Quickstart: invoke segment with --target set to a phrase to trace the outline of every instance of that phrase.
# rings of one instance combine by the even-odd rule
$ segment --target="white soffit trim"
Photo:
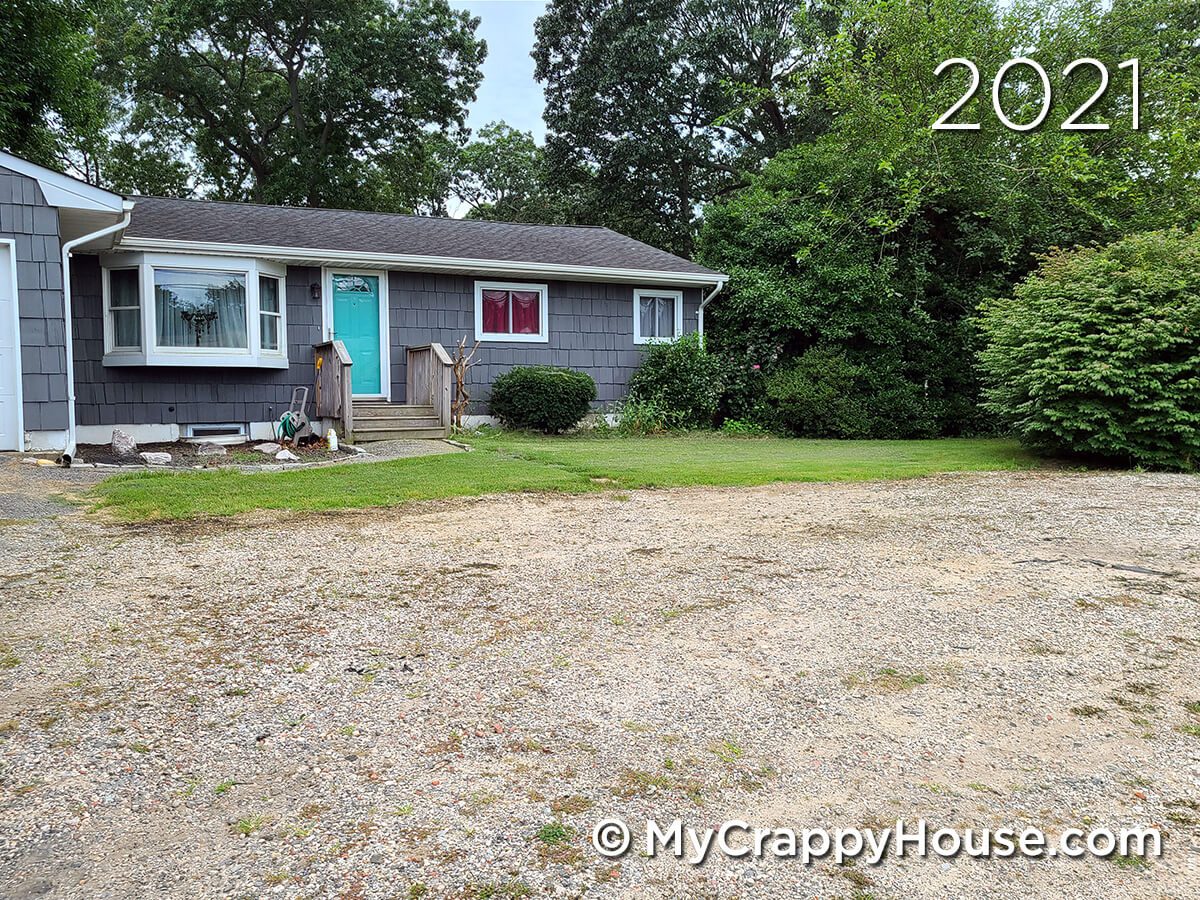
[[[160,250],[217,255],[252,256],[286,261],[309,265],[332,262],[367,267],[504,275],[519,274],[571,280],[612,281],[630,281],[666,285],[711,285],[727,281],[729,276],[722,274],[695,273],[483,259],[472,259],[404,254],[367,253],[340,250],[184,241],[125,235],[117,245],[118,250]]]
[[[121,196],[4,152],[0,150],[0,166],[38,181],[47,204],[53,207],[119,213],[125,210],[125,199]]]

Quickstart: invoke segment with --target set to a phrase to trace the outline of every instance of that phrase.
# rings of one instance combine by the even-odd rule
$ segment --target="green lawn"
[[[941,472],[1018,469],[1034,467],[1039,463],[1011,441],[992,439],[952,439],[921,441],[831,441],[728,437],[710,433],[648,438],[596,437],[546,437],[495,432],[469,438],[475,452],[286,472],[243,473],[237,470],[140,473],[113,477],[101,483],[92,492],[93,509],[106,509],[119,518],[133,520],[229,515],[256,509],[320,510],[394,505],[405,501],[519,491],[581,492],[602,489],[712,485],[754,485],[780,481],[813,481],[905,478]]]

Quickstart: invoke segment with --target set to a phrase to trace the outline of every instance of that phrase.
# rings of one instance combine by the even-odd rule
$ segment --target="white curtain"
[[[671,297],[651,297],[643,296],[640,300],[640,333],[643,338],[673,338],[675,325],[674,306],[675,300]]]
[[[245,276],[239,273],[219,272],[203,272],[155,269],[155,307],[158,345],[164,347],[196,347],[248,349],[248,343]]]

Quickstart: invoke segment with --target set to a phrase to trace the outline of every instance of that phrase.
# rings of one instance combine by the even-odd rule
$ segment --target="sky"
[[[540,144],[545,132],[542,116],[544,105],[542,87],[533,78],[534,64],[530,54],[534,41],[534,23],[545,7],[545,0],[450,0],[452,6],[466,10],[481,19],[476,35],[487,41],[488,51],[483,67],[483,81],[478,91],[477,99],[469,111],[468,125],[475,131],[491,122],[501,120],[520,130],[531,132]]]

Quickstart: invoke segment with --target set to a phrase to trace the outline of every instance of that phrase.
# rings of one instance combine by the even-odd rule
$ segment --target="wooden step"
[[[441,423],[438,417],[434,415],[383,415],[361,416],[355,411],[354,423],[356,432],[363,429],[376,430],[401,430],[413,428],[434,428],[441,427]]]
[[[388,418],[421,418],[436,417],[436,412],[432,406],[383,403],[363,403],[355,402],[353,409],[355,418],[375,418],[379,417]]]
[[[448,429],[440,427],[420,427],[388,428],[380,429],[369,426],[363,427],[356,425],[353,436],[355,443],[367,443],[375,441],[424,439],[440,439],[448,436]]]

